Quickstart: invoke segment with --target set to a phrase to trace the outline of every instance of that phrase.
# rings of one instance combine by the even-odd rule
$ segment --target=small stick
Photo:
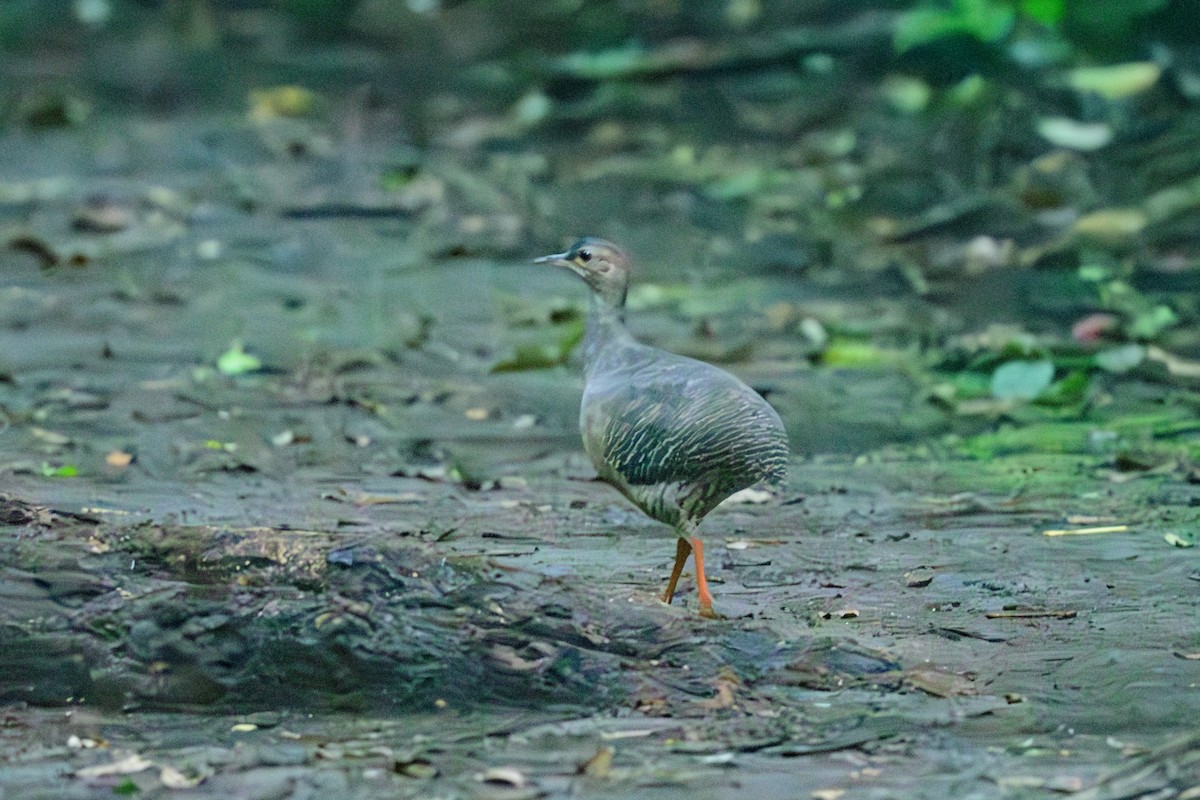
[[[1068,529],[1057,529],[1047,530],[1042,533],[1046,536],[1085,535],[1108,533],[1124,532],[1129,530],[1129,525],[1113,525],[1109,526],[1103,526]]]
[[[985,613],[985,617],[989,619],[1008,618],[1039,618],[1048,617],[1053,618],[1068,619],[1076,617],[1077,612],[1073,610],[1064,610],[1060,611],[1039,609],[1013,609]]]

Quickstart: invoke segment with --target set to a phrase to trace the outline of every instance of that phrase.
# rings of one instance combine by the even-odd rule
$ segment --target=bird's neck
[[[616,304],[593,293],[590,302],[590,309],[586,324],[583,345],[583,352],[585,367],[595,364],[606,346],[631,340],[631,335],[625,327],[625,310],[623,302]]]

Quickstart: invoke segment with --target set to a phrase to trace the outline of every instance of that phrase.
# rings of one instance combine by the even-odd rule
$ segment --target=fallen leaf
[[[904,573],[905,585],[911,588],[922,588],[930,585],[935,576],[930,570],[918,569]]]
[[[250,90],[248,99],[250,107],[249,115],[254,121],[262,122],[281,117],[302,117],[311,113],[317,101],[317,95],[305,87],[294,85],[284,85],[280,86]]]
[[[591,778],[604,779],[610,775],[614,752],[614,748],[606,745],[601,747],[586,761],[577,768],[577,773]]]
[[[72,216],[72,228],[85,233],[108,234],[119,232],[128,228],[133,220],[133,215],[128,208],[113,200],[105,198],[96,198],[77,210]]]
[[[405,777],[421,780],[432,778],[438,776],[438,770],[430,761],[421,757],[413,757],[415,758],[397,759],[393,764],[393,771]]]
[[[477,777],[481,782],[518,788],[526,786],[528,782],[522,773],[514,767],[491,767]]]
[[[1144,213],[1135,209],[1110,208],[1093,211],[1078,218],[1072,228],[1074,233],[1092,240],[1108,244],[1124,244],[1142,231],[1149,221]]]
[[[720,671],[714,683],[715,695],[711,698],[701,701],[700,705],[704,708],[712,710],[720,710],[732,708],[736,705],[736,691],[742,684],[740,677],[730,668],[724,666]]]
[[[132,754],[122,759],[111,763],[91,766],[80,769],[75,772],[76,777],[91,778],[131,774],[143,771],[153,766],[152,762],[137,754]]]
[[[501,644],[495,644],[489,653],[490,658],[499,666],[506,670],[516,672],[528,672],[538,670],[545,666],[548,661],[548,656],[532,660],[525,658],[518,654],[513,647]]]
[[[1048,359],[1040,360],[1018,360],[1006,362],[995,369],[991,381],[991,393],[996,399],[1006,400],[1010,399],[1033,400],[1043,393],[1053,381],[1055,370],[1054,364]]]
[[[1037,121],[1036,130],[1045,140],[1058,147],[1084,152],[1088,152],[1101,149],[1111,142],[1114,135],[1112,127],[1105,123],[1084,123],[1065,117],[1045,117]]]
[[[1101,351],[1094,356],[1095,365],[1107,372],[1120,374],[1126,372],[1140,365],[1146,358],[1146,350],[1141,344],[1126,344]]]
[[[197,786],[204,781],[206,776],[202,775],[198,775],[194,777],[188,777],[176,768],[169,766],[164,766],[160,769],[159,778],[162,784],[170,789],[189,789]]]
[[[773,496],[769,491],[751,488],[746,488],[732,494],[723,502],[726,504],[762,504],[769,502]]]
[[[57,466],[53,466],[47,462],[43,462],[39,471],[43,477],[68,478],[78,476],[78,469],[74,465],[68,464]]]
[[[129,466],[133,460],[132,454],[119,450],[115,450],[108,453],[105,458],[105,462],[110,466],[121,468]]]
[[[822,613],[821,617],[826,620],[835,619],[854,619],[860,617],[859,609],[849,608],[834,611],[829,611]]]
[[[847,793],[845,789],[831,788],[821,789],[812,791],[810,796],[816,800],[837,800]]]
[[[1045,784],[1045,788],[1057,792],[1070,794],[1082,791],[1085,784],[1081,777],[1073,775],[1058,775],[1048,779]]]
[[[71,438],[65,434],[59,432],[47,430],[39,427],[34,426],[29,428],[29,433],[45,444],[53,446],[64,446],[71,443]]]
[[[737,756],[735,752],[727,751],[720,751],[696,756],[696,761],[701,764],[705,765],[728,766],[735,766]]]
[[[730,550],[745,550],[752,547],[765,546],[774,546],[786,544],[786,540],[778,539],[761,538],[757,539],[739,539],[726,542],[725,547]]]
[[[1075,90],[1092,92],[1110,100],[1114,100],[1139,94],[1154,86],[1159,80],[1162,70],[1158,64],[1147,61],[1099,66],[1078,67],[1068,72],[1068,82]]]
[[[966,676],[933,669],[913,669],[904,674],[905,682],[912,686],[933,696],[940,697],[968,696],[977,694],[973,680]]]
[[[610,731],[600,731],[600,738],[606,740],[612,740],[636,738],[646,738],[653,735],[659,731],[650,727],[646,729],[637,729]]]
[[[227,376],[234,376],[259,370],[262,366],[261,360],[255,356],[246,352],[241,341],[234,341],[228,350],[219,357],[216,365],[219,372]]]

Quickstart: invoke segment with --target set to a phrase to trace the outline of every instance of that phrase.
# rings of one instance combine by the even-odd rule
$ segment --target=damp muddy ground
[[[621,19],[656,25],[641,51],[588,44],[602,21],[466,4],[419,12],[363,1],[342,39],[326,43],[249,4],[191,2],[137,14],[114,33],[79,39],[50,24],[3,56],[12,89],[0,151],[0,796],[18,798],[180,797],[649,798],[1192,798],[1200,796],[1200,567],[1193,544],[1200,511],[1200,396],[1194,47],[1174,42],[1174,60],[1133,93],[1065,100],[1063,64],[1047,66],[1023,89],[999,75],[925,87],[890,61],[896,11],[757,8],[763,23],[686,22],[654,4],[626,4]],[[703,523],[717,621],[698,617],[690,567],[673,606],[658,600],[675,552],[671,534],[595,479],[577,432],[583,286],[528,262],[582,234],[607,235],[637,254],[629,324],[643,340],[722,364],[763,393],[784,418],[795,454],[785,486],[732,498]],[[1117,135],[1107,150],[1047,138],[1032,122],[1076,101]]]

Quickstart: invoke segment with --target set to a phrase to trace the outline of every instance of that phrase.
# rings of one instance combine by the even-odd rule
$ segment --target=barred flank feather
[[[599,473],[655,519],[674,525],[683,517],[696,523],[729,495],[762,481],[778,483],[785,477],[788,461],[787,437],[777,413],[761,396],[731,375],[711,365],[640,344],[627,337],[618,336],[593,351],[586,367],[586,384],[581,413],[581,426],[585,447]]]

